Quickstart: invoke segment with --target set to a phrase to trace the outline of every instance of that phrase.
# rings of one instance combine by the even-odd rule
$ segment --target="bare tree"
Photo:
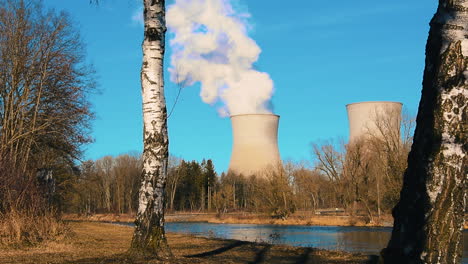
[[[338,205],[339,203],[343,203],[344,192],[348,191],[346,186],[344,190],[342,184],[345,179],[343,177],[344,166],[346,157],[346,153],[344,151],[340,151],[330,142],[323,142],[319,144],[312,143],[312,153],[315,159],[315,169],[327,178],[330,183],[327,187],[331,187],[333,200],[332,204]]]
[[[352,214],[358,214],[363,208],[371,222],[375,211],[379,217],[382,212],[388,212],[396,204],[398,195],[402,184],[403,173],[406,168],[406,160],[412,141],[409,131],[412,131],[412,119],[407,115],[401,116],[399,112],[394,112],[390,109],[382,111],[376,111],[366,134],[346,145],[344,150],[340,150],[328,142],[318,143],[312,143],[312,153],[315,159],[315,172],[323,177],[315,177],[315,182],[321,186],[317,189],[321,194],[315,196],[317,202],[324,201],[323,205],[335,207],[344,207],[351,210]],[[303,187],[301,184],[296,187]],[[300,184],[305,183],[300,180]]]
[[[79,157],[81,145],[90,141],[88,136],[89,121],[92,117],[86,95],[94,88],[92,70],[84,64],[83,47],[78,34],[72,27],[68,17],[65,13],[45,12],[38,1],[25,1],[1,0],[0,7],[0,167],[8,167],[9,171],[15,170],[20,175],[34,177],[36,169],[57,167],[66,164],[71,167],[75,158]],[[3,172],[0,177],[8,177]]]
[[[141,166],[140,155],[134,154],[133,155],[127,154],[117,156],[114,160],[113,174],[114,174],[115,183],[113,199],[115,211],[113,212],[120,213],[133,213],[135,208],[134,199],[136,196],[135,194],[138,190],[139,185],[138,177],[141,173]]]
[[[113,168],[114,164],[114,158],[111,156],[106,156],[98,160],[97,160],[95,164],[97,172],[100,177],[98,178],[99,180],[100,187],[102,191],[102,203],[107,212],[111,212],[112,203],[111,205],[112,193],[112,188],[115,181],[115,177]]]
[[[305,210],[310,209],[314,212],[318,208],[319,204],[320,189],[323,189],[324,181],[321,174],[319,173],[317,169],[310,169],[303,163],[291,163],[293,168],[292,171],[292,176],[293,178],[291,182],[292,183],[293,191],[298,209]]]
[[[8,162],[12,168],[18,169],[23,173],[29,169],[47,166],[59,157],[72,160],[80,155],[80,145],[91,141],[87,135],[91,114],[87,97],[88,92],[94,87],[91,68],[84,64],[83,47],[78,34],[71,26],[68,16],[63,13],[59,15],[43,11],[40,2],[32,1],[1,0],[0,5],[0,149],[1,162]]]
[[[376,114],[373,121],[376,132],[369,131],[365,140],[366,149],[371,153],[371,176],[375,184],[375,194],[378,210],[379,217],[381,209],[387,210],[394,207],[397,203],[402,184],[404,172],[407,166],[407,158],[412,142],[412,138],[410,131],[414,131],[414,119],[407,113],[401,114],[397,112],[392,112],[392,109]]]
[[[168,161],[168,148],[169,142],[167,130],[167,112],[164,94],[163,71],[163,64],[165,44],[165,0],[143,0],[144,32],[144,38],[142,46],[143,54],[143,62],[141,72],[141,82],[143,102],[143,110],[144,132],[143,169],[141,179],[141,187],[139,193],[139,207],[135,223],[136,227],[131,245],[131,251],[137,254],[152,255],[163,259],[170,258],[172,254],[167,243],[164,227],[164,217],[165,191]]]
[[[234,208],[234,201],[232,198],[235,190],[234,189],[232,184],[224,184],[220,186],[220,188],[214,193],[213,198],[213,204],[219,216],[227,212],[228,209],[233,208]]]
[[[53,223],[59,223],[58,218],[52,213],[52,203],[65,197],[73,172],[74,162],[81,154],[80,147],[89,141],[89,122],[92,117],[89,106],[88,96],[94,87],[92,68],[85,63],[84,50],[79,34],[72,25],[67,14],[44,10],[41,1],[25,0],[0,0],[0,216],[0,222],[10,220],[20,224],[17,232],[22,234],[20,240],[40,240],[48,238],[40,236],[42,231],[53,232],[53,226],[44,224],[46,219]],[[38,232],[42,225],[45,229]]]
[[[431,21],[429,35],[426,47],[426,65],[424,73],[422,94],[417,117],[413,144],[408,159],[408,167],[405,173],[400,199],[393,212],[395,220],[391,239],[386,249],[381,252],[385,263],[459,263],[462,255],[462,235],[467,188],[468,155],[467,157],[468,83],[467,69],[468,61],[468,0],[440,0],[438,9]]]
[[[330,181],[338,181],[341,176],[342,164],[343,158],[340,152],[336,150],[332,143],[326,142],[320,144],[312,144],[313,154],[316,159],[316,168],[326,175]]]
[[[362,139],[355,140],[347,145],[344,167],[344,171],[345,185],[348,186],[347,191],[348,200],[352,201],[353,207],[353,213],[356,213],[358,205],[363,205],[371,222],[373,221],[372,209],[370,208],[373,197],[369,194],[373,188],[373,184],[372,183],[374,179],[372,173],[372,154],[367,147],[366,140]]]
[[[259,177],[255,183],[256,184],[257,198],[260,200],[272,217],[276,218],[285,219],[295,212],[296,206],[293,195],[293,189],[291,186],[291,180],[293,180],[293,168],[292,163],[286,163],[285,167],[280,163],[266,169],[259,173]]]
[[[168,190],[167,192],[170,200],[169,201],[169,206],[170,210],[174,210],[174,201],[177,190],[178,187],[182,176],[181,169],[180,165],[182,161],[183,160],[177,157],[171,156],[169,158],[168,180]]]

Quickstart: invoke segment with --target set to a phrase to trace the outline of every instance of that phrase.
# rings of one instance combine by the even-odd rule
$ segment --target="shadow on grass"
[[[182,260],[174,258],[174,259],[165,261],[152,257],[139,257],[131,256],[126,253],[121,254],[117,254],[109,256],[104,257],[90,258],[86,258],[78,260],[63,262],[69,264],[104,264],[156,264],[181,263],[188,263]]]
[[[379,261],[379,256],[377,255],[369,255],[369,258],[367,262],[365,263],[368,264],[377,264]]]
[[[204,259],[206,260],[198,260],[194,262],[192,258],[202,258],[212,256],[226,252],[231,249],[250,243],[248,242],[244,242],[242,243],[234,243],[215,250],[193,255],[178,257],[168,261],[169,260],[164,261],[153,258],[139,258],[131,257],[127,254],[118,254],[104,257],[92,258],[87,258],[78,260],[61,262],[59,263],[76,264],[167,264],[171,263],[183,264],[206,263],[217,263],[212,260]],[[315,249],[311,248],[305,248],[303,252],[296,257],[292,256],[291,255],[267,260],[267,256],[271,249],[272,245],[264,245],[263,248],[258,250],[253,261],[245,262],[239,261],[239,263],[257,264],[264,263],[283,263],[308,264],[331,263],[352,263],[377,264],[378,256],[371,255],[367,261],[361,262],[356,262],[352,260],[337,260],[331,261],[320,256],[314,254]]]
[[[295,264],[309,264],[332,263],[352,263],[373,264],[377,264],[378,262],[378,256],[373,255],[369,255],[367,261],[362,261],[356,262],[353,260],[344,258],[344,259],[331,260],[323,257],[324,256],[320,256],[320,253],[314,248],[303,248],[303,253],[299,255],[296,259]]]
[[[311,259],[310,254],[313,253],[314,249],[312,248],[305,248],[304,252],[300,255],[295,263],[298,264],[302,264],[311,263],[309,262],[313,263],[315,262],[311,262]]]
[[[266,245],[257,253],[255,258],[254,261],[250,262],[247,263],[251,264],[256,264],[261,263],[266,259],[266,255],[270,249],[271,249],[272,245]]]
[[[134,264],[139,262],[136,262],[130,258],[129,258],[127,254],[117,254],[115,255],[108,256],[104,257],[86,258],[70,261],[63,262],[69,264],[73,263],[74,264],[93,264],[97,263],[104,264],[116,263],[121,264]]]
[[[191,255],[184,256],[184,257],[189,258],[199,258],[217,255],[225,252],[235,248],[241,246],[248,244],[250,244],[250,242],[240,241],[236,241],[226,246],[210,251],[202,253]]]

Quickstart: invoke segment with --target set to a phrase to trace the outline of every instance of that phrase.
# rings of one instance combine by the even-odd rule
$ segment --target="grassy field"
[[[175,258],[169,262],[162,262],[152,259],[130,259],[126,254],[133,232],[133,228],[124,226],[95,222],[69,222],[70,235],[58,241],[47,242],[40,246],[32,248],[22,249],[0,248],[0,263],[6,264],[33,263],[37,264],[56,263],[125,263],[129,264],[158,263],[193,263],[225,263],[294,263],[298,264],[313,263],[370,263],[373,257],[360,254],[356,254],[334,251],[321,250],[310,248],[299,248],[283,246],[274,246],[266,244],[245,242],[232,240],[210,239],[178,234],[168,234],[168,241],[173,251]]]

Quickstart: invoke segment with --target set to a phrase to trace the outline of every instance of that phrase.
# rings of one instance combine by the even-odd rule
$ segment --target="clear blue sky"
[[[429,22],[437,6],[437,0],[395,0],[391,1],[357,0],[318,1],[308,0],[291,1],[269,0],[233,0],[243,11],[248,10],[252,27],[250,35],[263,50],[256,66],[261,70],[269,73],[275,84],[275,92],[273,99],[275,113],[281,115],[279,133],[279,146],[282,159],[311,160],[310,147],[311,142],[340,138],[347,141],[348,127],[345,104],[362,101],[400,101],[412,114],[416,113],[420,97],[424,60],[425,45],[429,28]],[[89,0],[44,0],[45,6],[67,11],[71,15],[87,46],[87,57],[97,70],[100,93],[93,95],[91,99],[97,118],[93,123],[93,136],[96,141],[86,147],[84,159],[96,159],[104,156],[142,150],[141,92],[139,80],[141,57],[142,26],[134,19],[141,7],[141,0],[101,0],[98,6],[89,4]],[[203,103],[199,96],[199,86],[183,88],[180,99],[169,121],[170,153],[188,160],[212,159],[219,173],[228,167],[232,144],[230,119],[219,117],[215,107]],[[168,109],[172,107],[178,89],[166,76],[166,93]],[[167,56],[171,52],[168,45]]]

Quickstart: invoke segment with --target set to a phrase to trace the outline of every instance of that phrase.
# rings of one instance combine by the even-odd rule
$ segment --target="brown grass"
[[[23,249],[16,249],[6,248],[0,249],[0,263],[10,264],[27,263],[43,264],[48,263],[133,263],[137,264],[150,263],[163,263],[149,259],[130,259],[126,254],[133,232],[133,228],[124,226],[93,222],[70,222],[69,225],[74,234],[73,238],[67,238],[61,241],[49,242],[35,248]],[[267,244],[244,242],[232,240],[210,239],[178,234],[168,234],[168,241],[175,257],[172,261],[164,263],[208,263],[312,263],[365,263],[370,258],[364,255],[314,249],[310,248],[298,248],[282,246],[272,246]]]
[[[385,215],[378,219],[373,223],[366,222],[366,217],[354,217],[339,215],[327,216],[317,215],[310,213],[298,212],[284,220],[280,219],[274,219],[267,215],[262,214],[244,213],[231,213],[218,216],[214,213],[205,213],[177,212],[179,213],[166,214],[166,222],[202,222],[217,223],[240,224],[264,224],[287,225],[300,225],[323,226],[388,226],[394,222],[390,215]],[[65,219],[70,220],[109,222],[125,222],[132,223],[136,216],[128,214],[117,215],[109,214],[99,214],[88,216],[81,216],[74,214],[65,215]]]
[[[297,213],[285,220],[277,219],[273,219],[266,215],[243,213],[236,213],[226,214],[219,216],[213,213],[192,213],[190,212],[184,213],[180,213],[166,214],[166,222],[200,222],[217,223],[240,224],[265,224],[288,225],[330,226],[368,226],[372,227],[385,226],[391,226],[393,223],[393,217],[390,215],[383,215],[380,219],[376,218],[374,223],[368,223],[365,217],[337,216],[324,216],[302,213]],[[109,214],[98,214],[90,216],[82,216],[75,214],[69,214],[63,217],[67,220],[84,221],[111,222],[122,222],[131,223],[135,221],[135,216],[130,214],[123,214],[119,215]],[[464,224],[464,230],[468,229],[468,219]]]
[[[122,222],[129,223],[134,222],[135,218],[135,215],[131,214],[98,214],[88,215],[70,214],[66,214],[62,216],[62,220],[81,221],[102,222]]]
[[[50,241],[63,239],[69,232],[68,228],[51,213],[49,211],[39,215],[28,214],[27,212],[18,212],[14,210],[0,216],[0,246],[17,247],[32,246],[45,241]]]
[[[274,219],[266,215],[236,213],[238,214],[227,214],[219,216],[219,217],[214,214],[196,215],[168,215],[168,222],[175,221],[191,221],[195,222],[202,221],[212,223],[244,224],[263,224],[286,225],[298,225],[321,226],[379,226],[389,222],[385,220],[380,221],[380,223],[367,223],[364,217],[334,216],[308,215],[295,214],[284,220],[280,219]]]
[[[249,217],[233,215],[227,215],[219,217],[208,217],[204,219],[208,222],[213,223],[227,223],[232,224],[236,223],[249,224],[263,224],[286,225],[298,225],[321,226],[374,226],[366,223],[363,219],[359,218],[354,218],[357,219],[353,221],[347,216],[317,216],[309,217],[305,218],[292,216],[285,220],[279,219],[273,219],[269,217],[263,217],[253,216]],[[197,217],[192,220],[196,221]]]

